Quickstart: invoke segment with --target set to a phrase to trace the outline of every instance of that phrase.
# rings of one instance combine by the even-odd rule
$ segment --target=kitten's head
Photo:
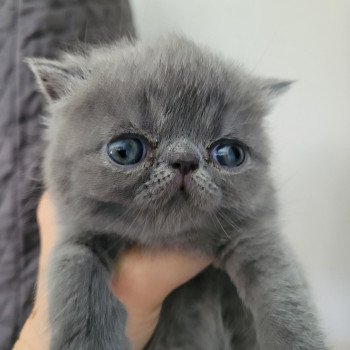
[[[223,61],[206,50],[183,38],[172,36],[151,44],[125,42],[106,47],[92,48],[85,53],[64,55],[60,61],[38,59],[28,60],[47,99],[49,110],[47,136],[48,142],[44,167],[46,184],[66,216],[86,229],[104,232],[117,232],[134,240],[152,244],[156,241],[183,239],[184,235],[193,238],[193,232],[205,231],[229,221],[233,228],[240,221],[254,216],[265,206],[270,186],[267,173],[270,154],[263,130],[263,116],[268,112],[271,101],[286,89],[288,82],[260,79],[252,76],[236,66]]]

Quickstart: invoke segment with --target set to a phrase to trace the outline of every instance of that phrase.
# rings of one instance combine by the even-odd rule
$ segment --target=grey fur
[[[188,40],[177,36],[169,36],[154,43],[123,42],[110,46],[92,48],[87,52],[65,55],[59,61],[31,60],[30,65],[49,101],[48,109],[44,171],[47,185],[59,210],[60,242],[55,251],[51,269],[50,315],[53,332],[51,350],[129,349],[124,333],[125,309],[112,297],[108,288],[109,268],[121,249],[136,243],[148,249],[168,246],[217,256],[216,267],[210,267],[194,279],[172,293],[164,304],[159,325],[146,349],[151,350],[232,350],[250,349],[273,350],[319,350],[327,348],[314,311],[304,278],[292,254],[280,235],[274,190],[269,174],[269,143],[264,131],[264,119],[274,99],[286,90],[289,82],[256,78],[232,63],[226,62]],[[150,150],[145,160],[136,166],[122,167],[111,162],[106,155],[106,144],[122,133],[136,133],[148,140]],[[243,166],[235,170],[226,170],[211,163],[207,148],[220,138],[235,138],[246,144],[249,154]],[[195,159],[199,166],[191,175],[192,185],[186,198],[179,193],[174,169],[169,165],[175,159]]]

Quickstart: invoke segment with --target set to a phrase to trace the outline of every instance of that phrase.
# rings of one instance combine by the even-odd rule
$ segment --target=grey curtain
[[[33,56],[55,57],[58,50],[72,47],[76,42],[93,43],[105,42],[117,39],[125,35],[131,37],[135,35],[129,3],[125,0],[0,0],[0,350],[10,350],[31,309],[35,284],[39,246],[38,230],[35,218],[35,210],[41,190],[36,164],[40,163],[39,154],[36,150],[40,142],[40,130],[39,119],[42,112],[42,98],[37,92],[32,75],[23,62],[24,57]]]

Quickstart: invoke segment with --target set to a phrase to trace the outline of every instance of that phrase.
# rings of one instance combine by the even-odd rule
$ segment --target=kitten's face
[[[213,231],[221,226],[235,227],[238,222],[254,215],[264,203],[264,195],[269,189],[267,170],[269,154],[262,128],[262,116],[266,113],[268,100],[279,85],[267,87],[260,81],[224,63],[185,40],[172,38],[168,44],[164,42],[152,47],[138,46],[134,47],[94,49],[87,58],[68,58],[60,80],[51,85],[45,85],[54,71],[55,76],[62,67],[46,61],[46,78],[43,83],[50,100],[52,118],[49,123],[48,135],[49,141],[45,165],[47,184],[66,214],[88,230],[116,232],[147,244],[157,241],[182,239],[202,230]],[[35,71],[42,80],[45,69]],[[226,233],[215,239],[220,240],[227,238]]]

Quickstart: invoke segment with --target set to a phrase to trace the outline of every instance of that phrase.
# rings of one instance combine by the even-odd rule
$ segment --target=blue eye
[[[112,160],[118,164],[123,165],[131,165],[135,164],[139,162],[144,158],[145,154],[145,147],[143,143],[139,139],[135,138],[127,138],[123,139],[115,140],[107,145],[107,152],[109,156]]]
[[[212,157],[214,161],[218,164],[222,166],[231,168],[238,167],[244,162],[245,158],[245,152],[243,148],[239,143],[232,141],[227,140],[222,142],[215,145],[211,152]]]

